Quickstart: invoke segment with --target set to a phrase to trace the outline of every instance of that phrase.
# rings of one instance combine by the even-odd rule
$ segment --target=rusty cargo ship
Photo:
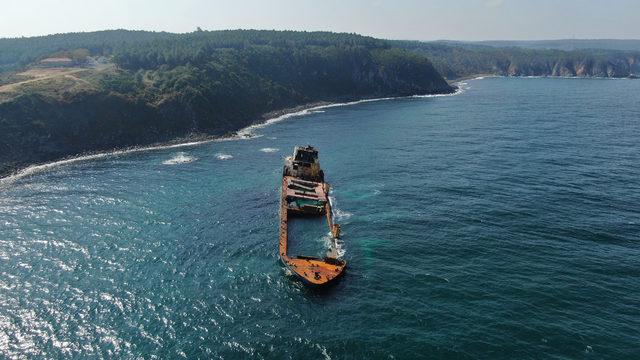
[[[340,235],[340,226],[334,223],[329,195],[330,185],[324,181],[324,173],[320,167],[317,150],[313,146],[295,147],[293,156],[286,158],[283,172],[280,205],[279,255],[284,265],[295,275],[308,285],[325,285],[340,277],[346,266],[346,262],[340,258],[336,248],[336,241]],[[331,235],[331,247],[325,257],[320,257],[301,255],[289,255],[288,251],[289,231],[289,220],[297,216],[324,216]]]

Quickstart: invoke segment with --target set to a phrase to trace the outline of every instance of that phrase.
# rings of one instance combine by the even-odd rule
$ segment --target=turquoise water
[[[0,189],[0,357],[104,357],[264,359],[464,358],[640,358],[640,80],[520,79],[491,78],[469,82],[467,90],[458,96],[391,100],[332,108],[256,130],[260,138],[130,154],[62,166],[5,184]],[[282,161],[295,144],[317,145],[344,234],[341,246],[349,267],[342,281],[326,291],[311,291],[286,274],[277,258],[278,198]],[[322,249],[322,234],[314,233],[304,245]]]

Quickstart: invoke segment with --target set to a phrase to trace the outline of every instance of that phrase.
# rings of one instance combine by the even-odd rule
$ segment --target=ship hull
[[[288,223],[291,216],[320,216],[325,215],[330,232],[337,236],[331,213],[331,206],[328,198],[329,184],[322,182],[307,181],[284,175],[282,182],[280,205],[279,257],[286,268],[305,284],[314,287],[327,285],[333,283],[341,277],[346,267],[346,262],[341,259],[327,257],[323,258],[299,255],[291,257],[288,252]]]

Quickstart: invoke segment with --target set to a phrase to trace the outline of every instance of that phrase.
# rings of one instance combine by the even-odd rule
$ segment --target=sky
[[[263,29],[349,32],[389,39],[434,40],[526,40],[588,38],[640,39],[640,0],[396,0],[269,0],[171,0],[0,0],[0,37],[36,36],[55,33],[89,31],[123,28],[128,29],[179,32],[190,32],[199,27],[205,30],[234,29]]]

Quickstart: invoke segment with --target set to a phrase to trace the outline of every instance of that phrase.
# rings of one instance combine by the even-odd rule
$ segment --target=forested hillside
[[[366,98],[452,92],[453,90],[423,55],[393,46],[387,41],[351,34],[261,31],[198,31],[187,34],[156,33],[118,30],[89,33],[66,34],[34,38],[0,40],[0,64],[5,70],[0,79],[0,174],[5,174],[27,164],[57,159],[74,154],[167,141],[188,136],[223,135],[260,120],[266,112],[322,101],[343,101]],[[55,54],[87,53],[92,60],[73,68],[57,69],[44,68],[37,62]]]

